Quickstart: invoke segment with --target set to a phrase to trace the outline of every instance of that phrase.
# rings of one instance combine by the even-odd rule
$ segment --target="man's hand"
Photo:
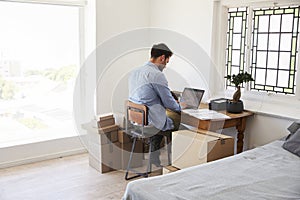
[[[187,106],[188,105],[184,102],[181,102],[179,103],[182,109],[185,109]]]

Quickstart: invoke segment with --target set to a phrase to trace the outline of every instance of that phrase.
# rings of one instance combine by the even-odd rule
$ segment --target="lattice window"
[[[227,42],[226,55],[226,61],[227,75],[238,74],[239,72],[243,72],[245,68],[245,57],[246,44],[247,22],[247,8],[231,8],[233,9],[229,9],[228,18]],[[227,82],[227,86],[235,86],[229,82],[229,79]]]
[[[253,10],[252,49],[252,53],[251,72],[255,80],[254,84],[252,85],[252,89],[279,93],[294,94],[296,87],[296,67],[298,49],[299,21],[299,7],[286,7],[288,8],[264,9],[257,9]]]
[[[291,94],[295,94],[296,88],[297,59],[298,55],[299,37],[299,14],[300,6],[284,7],[256,9],[242,8],[229,9],[228,14],[228,27],[227,38],[226,63],[227,75],[230,75],[245,71],[250,71],[255,81],[251,83],[251,90],[259,90],[278,93]],[[251,51],[247,55],[246,46],[249,37],[251,37]],[[227,81],[227,86],[234,86],[229,82]],[[249,13],[251,13],[252,19],[248,18]],[[253,25],[247,28],[247,23]]]

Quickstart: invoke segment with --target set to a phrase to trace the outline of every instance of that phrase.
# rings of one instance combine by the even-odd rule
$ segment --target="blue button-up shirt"
[[[148,116],[149,123],[158,129],[165,131],[166,130],[170,130],[174,128],[173,121],[166,116],[166,108],[175,111],[180,112],[181,110],[180,106],[174,99],[171,94],[166,77],[159,69],[156,65],[151,62],[147,62],[146,64],[132,71],[129,77],[129,100],[135,103],[142,104],[146,105],[149,109]]]

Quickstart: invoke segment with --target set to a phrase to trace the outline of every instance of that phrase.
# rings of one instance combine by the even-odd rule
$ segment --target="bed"
[[[277,140],[266,145],[241,153],[237,155],[208,163],[184,169],[179,171],[164,175],[145,179],[141,179],[128,183],[126,190],[122,200],[155,200],[164,199],[173,200],[218,199],[283,199],[300,199],[300,158],[296,155],[282,148],[283,141]]]

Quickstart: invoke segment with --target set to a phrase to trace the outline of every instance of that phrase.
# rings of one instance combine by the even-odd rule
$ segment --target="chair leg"
[[[128,180],[142,176],[146,178],[148,177],[148,174],[149,172],[147,167],[147,172],[145,173],[141,173],[136,171],[131,168],[131,163],[135,147],[137,139],[137,137],[134,137],[131,151],[128,163],[126,172],[125,176],[125,180]],[[136,174],[135,176],[129,177],[128,176],[130,171]]]
[[[148,152],[149,156],[147,168],[147,173],[151,174],[150,173],[152,172],[152,168],[151,155],[151,144],[149,148],[149,154]]]

